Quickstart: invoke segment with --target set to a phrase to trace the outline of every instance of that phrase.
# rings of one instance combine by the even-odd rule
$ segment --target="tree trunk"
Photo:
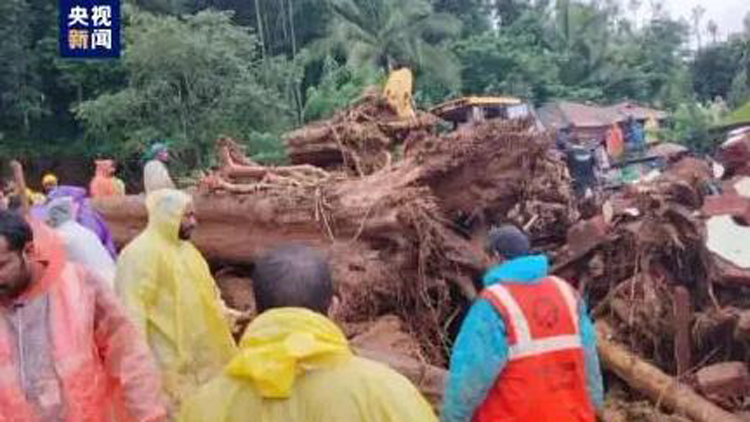
[[[678,414],[687,416],[695,422],[743,422],[740,418],[720,408],[702,397],[689,387],[638,357],[623,346],[614,342],[611,338],[612,329],[604,321],[598,321],[597,326],[597,334],[598,350],[603,366],[613,372],[624,381],[633,389],[645,395],[658,405],[662,405]]]
[[[265,63],[266,57],[266,45],[265,41],[264,28],[261,16],[260,4],[260,0],[255,0],[256,24],[256,28],[259,38],[261,46],[262,57]]]

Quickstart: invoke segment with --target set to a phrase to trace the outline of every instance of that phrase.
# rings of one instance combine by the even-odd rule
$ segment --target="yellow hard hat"
[[[42,180],[42,185],[55,184],[59,183],[57,177],[53,174],[49,173],[44,176]]]

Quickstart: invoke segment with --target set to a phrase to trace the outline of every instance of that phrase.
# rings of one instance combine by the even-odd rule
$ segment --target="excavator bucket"
[[[384,95],[391,107],[400,118],[415,118],[416,114],[412,105],[413,74],[409,68],[402,68],[401,69],[391,72],[384,89]]]

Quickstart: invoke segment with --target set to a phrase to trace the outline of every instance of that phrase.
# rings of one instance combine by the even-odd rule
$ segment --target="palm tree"
[[[561,64],[560,76],[564,83],[571,84],[579,84],[596,81],[601,72],[606,66],[611,45],[609,25],[610,11],[596,6],[563,0],[559,0],[556,4],[554,27],[551,36],[554,49],[564,52],[565,56]]]
[[[435,13],[429,0],[329,0],[335,17],[330,30],[330,35],[323,43],[328,47],[337,47],[345,52],[348,63],[355,68],[365,65],[372,65],[385,71],[389,71],[397,64],[404,64],[431,73],[436,79],[449,85],[456,85],[459,80],[459,69],[457,62],[447,50],[441,47],[441,42],[460,33],[460,22],[449,14]]]
[[[696,5],[691,11],[691,17],[693,22],[694,28],[697,44],[697,48],[699,51],[702,47],[701,28],[701,22],[707,10],[701,5]]]
[[[717,44],[718,34],[719,28],[717,23],[714,20],[710,19],[707,25],[707,29],[709,33],[712,37],[713,44]]]

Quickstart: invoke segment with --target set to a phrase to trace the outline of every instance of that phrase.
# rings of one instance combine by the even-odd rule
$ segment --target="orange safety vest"
[[[533,285],[507,284],[496,284],[484,290],[481,296],[491,303],[501,316],[505,324],[509,349],[508,362],[484,402],[474,414],[473,422],[595,422],[595,413],[587,392],[583,351],[578,323],[577,298],[573,288],[563,280],[553,277],[548,277]]]

